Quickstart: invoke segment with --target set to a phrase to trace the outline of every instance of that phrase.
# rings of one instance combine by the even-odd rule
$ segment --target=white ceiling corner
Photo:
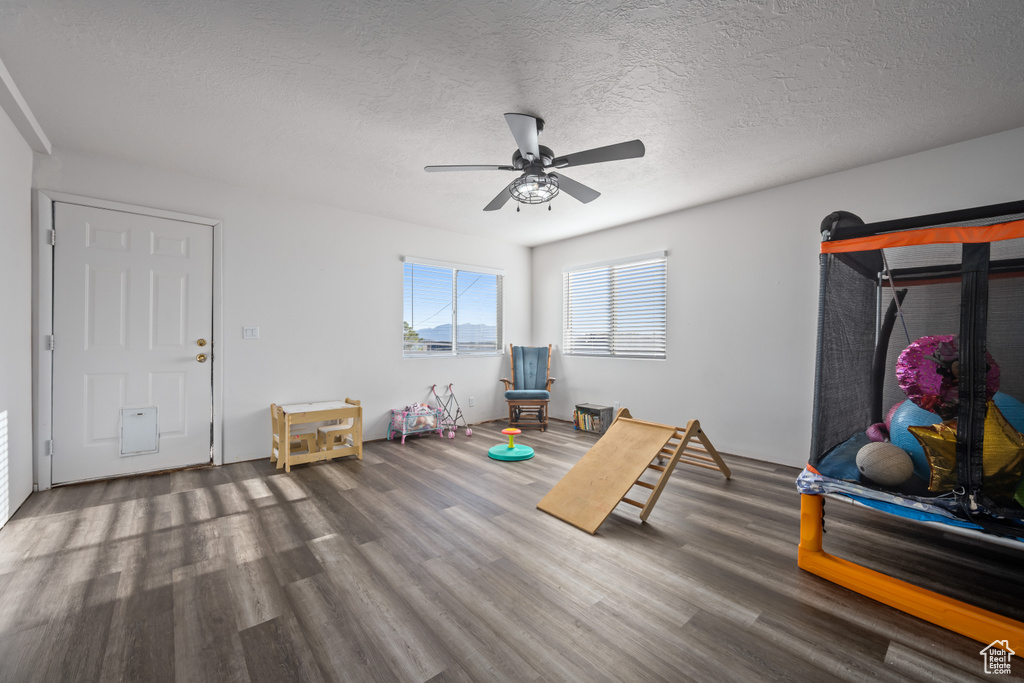
[[[0,57],[55,144],[420,224],[534,245],[1016,127],[1024,124],[1024,4],[1016,0],[845,2],[818,0],[704,0],[684,3],[621,1],[338,2],[327,0],[0,0]],[[515,145],[501,115],[505,112],[526,112],[546,119],[540,142],[560,155],[640,137],[647,147],[647,157],[573,169],[567,175],[604,193],[588,205],[560,196],[549,213],[544,206],[485,213],[481,209],[512,178],[500,172],[425,174],[425,164],[509,164]]]

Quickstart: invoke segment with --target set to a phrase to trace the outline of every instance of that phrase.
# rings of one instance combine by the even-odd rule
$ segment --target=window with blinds
[[[571,355],[606,356],[662,359],[666,357],[667,304],[666,297],[666,256],[662,253],[656,256],[569,271],[563,274],[563,353]]]
[[[406,261],[404,265],[403,350],[404,356],[435,356],[495,354],[502,351],[502,274],[479,272],[467,269]]]

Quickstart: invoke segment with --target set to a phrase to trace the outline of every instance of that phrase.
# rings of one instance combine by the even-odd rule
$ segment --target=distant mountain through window
[[[465,323],[458,326],[458,336],[461,341],[490,341],[493,345],[497,334],[497,327],[493,325]],[[452,324],[444,324],[438,326],[416,330],[421,339],[435,341],[452,341]]]

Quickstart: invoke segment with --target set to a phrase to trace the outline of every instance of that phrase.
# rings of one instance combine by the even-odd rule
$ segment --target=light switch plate
[[[243,339],[260,339],[260,330],[258,326],[243,326]]]

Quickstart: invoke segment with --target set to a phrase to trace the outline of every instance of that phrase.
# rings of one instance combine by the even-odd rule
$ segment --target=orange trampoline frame
[[[1016,239],[1024,237],[1024,220],[1016,220],[1008,222],[976,226],[948,226],[892,232],[856,238],[842,239],[832,242],[826,241],[821,243],[821,253],[842,253],[920,245],[944,243],[980,243]]]
[[[822,549],[823,525],[823,496],[814,494],[801,494],[800,539],[798,550],[798,564],[801,569],[901,611],[986,644],[999,640],[1009,640],[1014,649],[1024,649],[1024,623],[1020,622],[911,584],[829,554]]]

